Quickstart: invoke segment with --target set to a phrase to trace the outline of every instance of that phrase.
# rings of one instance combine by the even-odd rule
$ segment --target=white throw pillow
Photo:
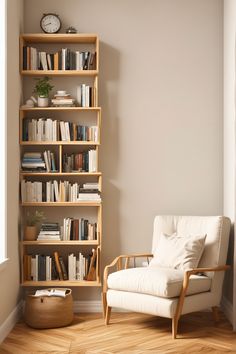
[[[187,237],[180,236],[176,234],[168,235],[162,233],[159,240],[157,249],[155,250],[153,258],[150,263],[150,266],[156,266],[187,270],[197,267],[204,249],[206,235],[186,236]]]

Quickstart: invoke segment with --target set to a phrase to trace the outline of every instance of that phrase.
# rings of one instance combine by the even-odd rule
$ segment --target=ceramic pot
[[[37,230],[36,226],[27,226],[25,227],[24,240],[28,241],[32,241],[36,240],[37,236]]]
[[[38,107],[48,107],[49,103],[49,98],[47,97],[42,97],[38,96]]]

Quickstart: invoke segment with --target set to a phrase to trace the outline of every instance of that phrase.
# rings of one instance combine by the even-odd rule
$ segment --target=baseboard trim
[[[102,305],[101,301],[74,301],[73,308],[75,313],[90,312],[102,312]]]
[[[13,328],[21,316],[22,314],[22,307],[23,303],[21,300],[16,307],[13,310],[4,322],[0,327],[0,343],[4,342],[3,341],[7,336]]]
[[[221,300],[221,308],[225,315],[232,325],[233,325],[233,306],[229,300],[224,296],[223,296]]]

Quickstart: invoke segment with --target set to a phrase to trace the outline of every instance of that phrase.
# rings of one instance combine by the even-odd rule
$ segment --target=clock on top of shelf
[[[46,13],[48,14],[43,14],[43,15],[40,21],[40,26],[44,33],[50,34],[54,34],[59,32],[61,28],[61,21],[58,14],[53,13]]]

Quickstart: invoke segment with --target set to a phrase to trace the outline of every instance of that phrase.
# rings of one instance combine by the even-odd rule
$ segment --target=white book
[[[50,186],[51,184],[50,188],[51,196],[50,195],[51,202],[54,202],[55,201],[54,194],[54,185],[52,181],[50,181]]]
[[[85,107],[89,107],[90,105],[90,88],[87,84],[85,88]]]
[[[60,121],[60,125],[61,139],[62,141],[66,141],[66,136],[65,127],[65,123],[62,121]]]
[[[37,202],[42,202],[42,182],[35,182],[36,184],[36,192],[37,190],[36,194],[36,198]]]
[[[51,202],[51,183],[52,182],[48,181],[46,183],[46,202]]]
[[[47,150],[46,152],[45,150],[43,154],[46,167],[47,172],[50,172],[50,169],[49,164]]]
[[[61,62],[62,68],[60,69],[65,70],[66,70],[66,54],[67,50],[66,48],[62,48],[61,56],[62,54],[61,60],[62,58]]]
[[[54,182],[54,189],[55,197],[55,201],[58,202],[60,201],[59,194],[59,192],[58,181],[54,180],[53,184]]]
[[[66,141],[70,141],[71,140],[70,137],[69,123],[67,122],[65,122],[65,131]]]
[[[87,85],[83,84],[81,86],[81,105],[82,107],[86,107],[86,86]]]
[[[82,105],[82,94],[81,85],[77,87],[76,97],[78,105],[79,106],[81,107]]]
[[[47,60],[46,56],[46,52],[40,52],[40,59],[43,70],[48,70]]]
[[[52,131],[53,129],[52,134],[52,141],[57,141],[57,120],[54,120],[52,124]]]

